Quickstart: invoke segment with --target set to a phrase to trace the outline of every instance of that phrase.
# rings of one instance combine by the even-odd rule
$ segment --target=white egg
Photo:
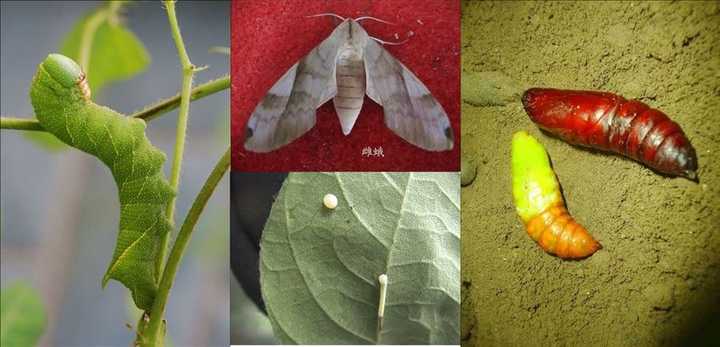
[[[338,206],[338,201],[336,196],[332,194],[326,194],[323,199],[323,203],[327,209],[334,209]]]

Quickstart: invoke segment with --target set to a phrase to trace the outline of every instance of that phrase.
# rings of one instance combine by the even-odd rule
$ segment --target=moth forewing
[[[246,127],[245,148],[250,151],[259,152],[269,152],[277,149],[293,141],[308,131],[315,125],[317,108],[335,96],[337,91],[334,77],[335,73],[335,58],[340,44],[338,26],[332,34],[290,68],[271,88],[252,113]]]
[[[407,68],[376,42],[370,39],[365,49],[365,59],[367,74],[367,95],[376,102],[384,107],[385,124],[398,135],[412,144],[429,151],[439,151],[452,150],[454,143],[454,137],[448,116],[440,104],[432,95],[425,85]]]

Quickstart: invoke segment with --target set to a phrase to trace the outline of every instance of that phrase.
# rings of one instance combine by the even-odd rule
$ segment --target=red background
[[[358,0],[334,1],[289,1],[250,0],[232,2],[232,46],[231,69],[232,75],[231,98],[232,169],[236,171],[271,172],[300,171],[459,171],[460,135],[460,13],[459,1],[430,0],[426,1],[408,0],[382,1]],[[255,107],[278,79],[294,64],[329,35],[340,22],[330,17],[304,18],[318,13],[335,13],[343,17],[372,16],[398,25],[391,25],[365,19],[361,24],[371,36],[390,42],[401,41],[414,33],[405,44],[384,47],[415,74],[428,88],[449,116],[455,137],[454,150],[441,152],[429,152],[407,143],[384,125],[382,108],[366,96],[359,119],[348,136],[343,135],[331,101],[318,108],[316,126],[296,140],[277,150],[267,153],[248,152],[243,147],[246,123]],[[362,149],[382,147],[385,157],[362,157]]]

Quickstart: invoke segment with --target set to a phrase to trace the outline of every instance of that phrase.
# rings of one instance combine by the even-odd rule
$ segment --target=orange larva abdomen
[[[531,238],[535,240],[546,252],[554,254],[563,259],[576,259],[588,257],[602,247],[588,232],[584,227],[575,221],[561,202],[550,207],[538,215],[531,219],[526,224],[526,229]]]

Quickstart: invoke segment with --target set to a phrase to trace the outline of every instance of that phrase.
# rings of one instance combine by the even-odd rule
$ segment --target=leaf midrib
[[[372,343],[373,341],[350,330],[338,322],[330,315],[317,297],[315,293],[307,282],[306,275],[301,268],[298,263],[293,243],[289,239],[290,235],[289,230],[290,223],[289,216],[289,208],[287,204],[288,199],[282,199],[283,203],[284,213],[288,230],[287,234],[288,242],[294,262],[297,266],[298,271],[300,274],[304,284],[314,301],[321,309],[321,310],[335,325],[353,335],[365,341]],[[283,328],[284,333],[293,340],[295,340],[285,328]],[[278,325],[281,326],[280,320],[276,320]]]
[[[413,172],[408,173],[408,178],[403,191],[400,190],[400,189],[390,177],[384,171],[382,175],[390,185],[398,191],[402,196],[402,200],[398,212],[398,216],[395,227],[392,231],[392,238],[390,245],[386,246],[387,254],[385,261],[384,273],[388,274],[390,266],[395,243],[396,243],[396,238],[402,218],[402,214],[405,209],[405,205],[407,197],[408,188],[410,185],[413,178]],[[367,232],[377,239],[378,238],[362,221],[354,210],[351,210],[353,214],[360,223],[361,225],[365,226]],[[347,195],[343,184],[339,174],[335,173],[337,179],[345,200],[348,201]],[[378,335],[378,336],[382,336],[382,330]],[[377,240],[382,244],[384,245],[381,240]],[[379,339],[373,342],[378,343]],[[386,307],[390,306],[388,303]]]

